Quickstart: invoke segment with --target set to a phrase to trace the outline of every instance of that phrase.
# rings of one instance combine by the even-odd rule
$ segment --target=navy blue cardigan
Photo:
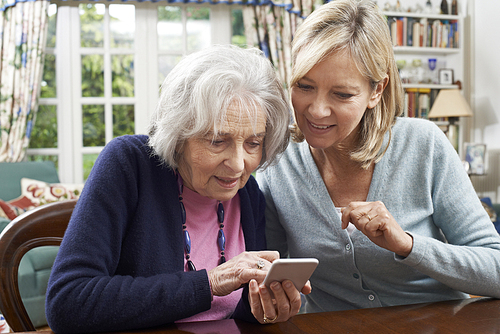
[[[211,294],[206,270],[184,272],[184,258],[182,230],[176,178],[172,170],[164,166],[147,145],[148,136],[142,135],[116,137],[104,149],[96,161],[75,209],[53,267],[47,290],[46,313],[49,326],[56,332],[87,332],[121,330],[151,327],[175,321],[211,309]],[[250,177],[245,187],[239,190],[241,202],[241,220],[245,241],[246,250],[262,250],[266,248],[264,229],[265,200],[254,178]],[[254,321],[248,302],[248,288],[244,289],[243,296],[232,317]]]

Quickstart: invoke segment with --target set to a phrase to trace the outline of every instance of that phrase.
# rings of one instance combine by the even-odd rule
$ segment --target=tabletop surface
[[[174,324],[143,330],[119,332],[112,333],[192,333],[199,334],[268,333],[284,333],[288,334],[303,333],[445,333],[500,333],[500,300],[489,298],[470,298],[472,299],[441,302],[355,310],[304,314],[297,315],[286,322],[268,325],[261,325],[232,319],[215,321]],[[52,334],[52,331],[43,331],[42,334]]]

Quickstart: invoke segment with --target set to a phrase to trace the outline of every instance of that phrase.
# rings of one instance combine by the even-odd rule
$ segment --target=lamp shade
[[[429,118],[452,117],[467,117],[474,116],[469,105],[458,89],[441,89],[438,94],[427,117]]]

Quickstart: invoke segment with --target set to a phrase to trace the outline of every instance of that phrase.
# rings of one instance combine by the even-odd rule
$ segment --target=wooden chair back
[[[0,235],[0,309],[10,327],[14,332],[31,331],[36,330],[31,321],[20,296],[18,281],[18,270],[21,259],[31,249],[42,246],[56,246],[60,245],[77,200],[68,200],[46,204],[24,213],[9,223]]]

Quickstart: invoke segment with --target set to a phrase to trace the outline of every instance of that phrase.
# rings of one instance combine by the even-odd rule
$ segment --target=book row
[[[439,89],[415,88],[406,88],[405,91],[405,101],[404,112],[403,116],[408,117],[415,117],[427,119],[430,110],[434,102],[439,91]]]
[[[459,48],[459,29],[457,20],[445,20],[421,18],[401,17],[388,17],[388,22],[392,40],[394,46],[432,47],[437,48]]]

